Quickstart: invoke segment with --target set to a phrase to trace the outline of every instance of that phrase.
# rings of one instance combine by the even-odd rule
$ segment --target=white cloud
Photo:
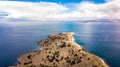
[[[11,19],[9,18],[18,19],[26,19],[30,20],[45,21],[72,21],[81,20],[85,19],[83,20],[92,19],[120,19],[120,4],[119,6],[120,0],[106,0],[106,3],[102,4],[96,4],[88,2],[84,2],[75,4],[64,5],[55,3],[47,2],[34,3],[30,2],[25,2],[9,1],[0,1],[0,14],[4,13],[8,13],[9,14],[2,17],[5,19]]]
[[[0,4],[0,12],[6,12],[10,14],[5,18],[24,18],[36,20],[43,20],[48,18],[48,20],[50,16],[55,16],[53,15],[59,14],[65,11],[66,10],[68,9],[62,5],[61,5],[54,3],[48,3],[44,2],[38,3],[24,2],[19,2],[11,1],[13,2],[9,1],[1,1]]]
[[[120,1],[120,0],[104,0],[107,2],[119,1]]]

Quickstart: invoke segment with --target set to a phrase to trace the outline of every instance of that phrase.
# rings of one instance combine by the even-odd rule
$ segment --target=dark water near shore
[[[63,22],[59,23],[23,23],[19,23],[5,24],[0,23],[0,67],[4,67],[4,65],[7,65],[16,64],[16,60],[19,55],[20,57],[20,55],[34,50],[38,48],[37,43],[36,43],[38,40],[47,38],[47,35],[50,34],[54,33],[69,32],[74,32],[76,33],[74,37],[75,37],[76,42],[80,44],[86,49],[92,53],[97,55],[104,59],[111,67],[120,67],[120,23],[106,23],[108,22],[102,23],[99,22],[95,23],[89,23],[71,22]]]

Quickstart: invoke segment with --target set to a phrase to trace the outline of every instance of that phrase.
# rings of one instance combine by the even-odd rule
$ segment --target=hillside
[[[53,34],[49,35],[47,39],[45,40],[41,40],[37,43],[42,47],[37,50],[23,55],[18,58],[19,64],[15,66],[9,66],[12,67],[108,67],[108,65],[104,63],[104,61],[100,58],[99,57],[92,54],[87,51],[82,47],[74,41],[74,36],[73,38],[74,33],[70,32],[72,33],[67,33]]]

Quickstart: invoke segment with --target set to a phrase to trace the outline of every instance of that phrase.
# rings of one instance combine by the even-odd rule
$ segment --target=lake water
[[[26,53],[27,53],[36,49],[40,47],[38,46],[37,45],[37,41],[43,39],[47,38],[48,35],[53,33],[70,32],[74,32],[76,33],[74,37],[75,37],[76,42],[78,43],[90,52],[99,56],[105,60],[107,64],[108,64],[112,67],[120,67],[120,23],[97,22],[91,23],[93,22],[89,23],[71,22],[60,22],[50,23],[52,22],[46,23],[32,23],[34,22],[28,23],[23,23],[17,22],[15,23],[0,23],[0,67],[2,67],[5,65],[17,64],[16,63],[17,56],[18,57],[23,54]]]

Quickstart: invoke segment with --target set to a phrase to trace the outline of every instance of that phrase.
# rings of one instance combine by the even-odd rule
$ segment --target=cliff
[[[104,63],[104,61],[100,58],[99,57],[92,54],[85,50],[85,49],[75,42],[73,37],[74,33],[70,32],[72,33],[67,33],[53,34],[49,35],[47,39],[46,40],[42,40],[37,43],[41,46],[41,48],[37,50],[23,55],[18,58],[19,64],[15,66],[9,66],[12,67],[108,67],[108,65]]]

